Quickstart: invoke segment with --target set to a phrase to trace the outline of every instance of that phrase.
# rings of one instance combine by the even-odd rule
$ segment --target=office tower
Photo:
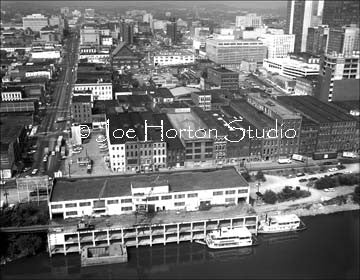
[[[267,48],[267,58],[282,58],[287,57],[289,53],[293,53],[294,51],[295,35],[285,34],[264,34],[259,37],[260,42],[261,40]]]
[[[48,26],[48,19],[47,17],[40,14],[34,14],[30,15],[26,15],[28,16],[22,18],[23,22],[23,28],[24,30],[28,28],[29,28],[34,32],[38,32],[44,27]]]
[[[177,26],[176,22],[172,22],[168,24],[167,25],[167,29],[166,27],[167,32],[166,33],[168,38],[170,38],[172,44],[176,44],[177,40]]]
[[[359,28],[354,25],[344,26],[341,28],[331,28],[329,34],[329,39],[327,52],[330,53],[334,52],[339,53],[346,55],[349,55],[353,53],[353,51],[359,51]]]
[[[314,27],[310,27],[308,30],[307,43],[306,48],[306,52],[316,55],[320,55],[327,52],[328,43],[329,39],[329,27],[326,25],[319,25],[321,26]]]
[[[131,23],[127,23],[123,21],[121,22],[120,23],[120,33],[121,41],[125,42],[128,44],[133,44],[134,28],[133,24]]]
[[[325,54],[321,56],[320,69],[319,90],[316,91],[316,97],[322,101],[326,102],[331,101],[340,101],[359,100],[359,80],[360,76],[359,63],[360,54],[355,52],[352,54],[348,54],[344,55],[340,53]]]
[[[336,28],[340,28],[346,25],[355,24],[359,27],[360,1],[356,0],[354,1],[324,1],[323,18],[323,24],[327,24],[331,28],[335,27]]]
[[[286,32],[289,34],[295,34],[295,46],[294,48],[295,52],[306,52],[306,45],[308,30],[309,27],[317,26],[321,24],[321,21],[323,5],[322,1],[314,0],[303,1],[301,0],[289,0],[287,8],[287,25]]]
[[[262,17],[260,16],[258,16],[254,13],[250,13],[244,16],[236,16],[236,27],[240,27],[240,28],[244,29],[247,27],[255,27],[253,28],[261,27],[262,25]]]

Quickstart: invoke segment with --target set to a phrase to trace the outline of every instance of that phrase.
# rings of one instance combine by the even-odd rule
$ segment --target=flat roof
[[[287,106],[291,107],[295,110],[299,112],[312,120],[319,123],[339,122],[350,121],[356,121],[356,119],[351,116],[344,113],[341,109],[334,106],[321,101],[311,96],[280,96],[276,98],[282,103]]]
[[[223,67],[217,67],[219,68],[211,67],[207,70],[213,70],[217,72],[228,73],[232,73],[236,74],[236,72],[230,70]]]
[[[207,133],[206,137],[207,135],[208,136],[208,130],[209,128],[193,110],[190,111],[192,112],[178,113],[168,113],[167,115],[173,127],[177,130],[179,136],[181,129],[186,130],[190,129],[194,131],[198,130],[199,129],[205,129]],[[187,132],[181,134],[181,139],[184,140],[194,140],[194,132],[191,132],[191,136],[190,133],[186,131]],[[207,138],[204,139],[210,139],[207,137]]]
[[[75,103],[80,103],[91,102],[91,96],[89,95],[76,95],[72,97],[72,102]]]
[[[275,128],[275,121],[266,115],[261,111],[257,109],[245,101],[243,100],[234,100],[230,103],[235,107],[231,107],[238,112],[239,116],[241,116],[258,129],[260,130],[264,128]]]
[[[139,182],[139,185],[146,181],[150,185],[156,181],[168,181],[170,192],[177,192],[192,191],[212,189],[233,188],[238,187],[248,187],[248,182],[233,168],[214,170],[206,171],[178,172],[167,174],[159,174],[126,176],[121,176],[106,178],[97,178],[75,179],[71,180],[63,179],[58,179],[54,185],[50,200],[52,202],[58,202],[74,200],[91,199],[98,199],[101,191],[103,192],[101,198],[105,198],[125,196],[131,196],[131,183]],[[103,188],[106,181],[105,189]]]
[[[22,130],[24,129],[24,125],[17,122],[17,120],[11,121],[11,119],[10,119],[5,123],[0,125],[0,133],[1,137],[0,139],[0,143],[6,144],[10,143],[16,139],[20,135]]]
[[[270,109],[279,115],[283,118],[296,118],[300,119],[301,117],[300,115],[294,112],[282,105],[280,103],[273,99],[261,94],[260,92],[252,92],[248,94],[249,97],[256,100],[257,102],[258,103]]]

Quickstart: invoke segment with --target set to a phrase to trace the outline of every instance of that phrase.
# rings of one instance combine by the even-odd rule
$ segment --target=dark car
[[[316,177],[312,177],[308,179],[310,180],[308,181],[315,181],[319,179]]]
[[[304,178],[301,179],[299,179],[299,182],[306,182],[308,180]]]

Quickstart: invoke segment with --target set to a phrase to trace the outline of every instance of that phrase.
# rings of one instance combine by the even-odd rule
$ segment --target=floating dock
[[[73,225],[63,225],[63,230],[49,231],[48,236],[48,251],[50,256],[57,254],[80,253],[85,246],[108,246],[114,244],[121,244],[128,247],[151,246],[157,244],[179,243],[184,241],[191,242],[198,240],[204,239],[207,233],[221,227],[229,227],[234,228],[246,226],[253,234],[257,234],[258,216],[238,206],[231,207],[219,207],[206,211],[166,213],[158,213],[150,220],[136,221],[140,218],[133,215],[126,215],[112,216],[108,219],[102,218],[95,225],[95,229],[87,231],[77,231],[76,226],[76,221],[72,221]]]
[[[81,265],[82,267],[98,265],[103,265],[117,263],[124,263],[128,261],[127,248],[121,244],[112,244],[108,246],[86,246],[82,248],[81,257]]]

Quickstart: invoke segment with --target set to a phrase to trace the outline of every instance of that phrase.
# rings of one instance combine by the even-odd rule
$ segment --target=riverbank
[[[313,216],[326,214],[330,214],[338,212],[351,211],[355,211],[360,210],[360,205],[356,203],[350,201],[342,205],[336,204],[325,205],[322,203],[311,203],[295,204],[284,207],[280,207],[275,204],[273,208],[259,209],[255,209],[259,216],[263,216],[266,214],[295,214],[299,216]]]

